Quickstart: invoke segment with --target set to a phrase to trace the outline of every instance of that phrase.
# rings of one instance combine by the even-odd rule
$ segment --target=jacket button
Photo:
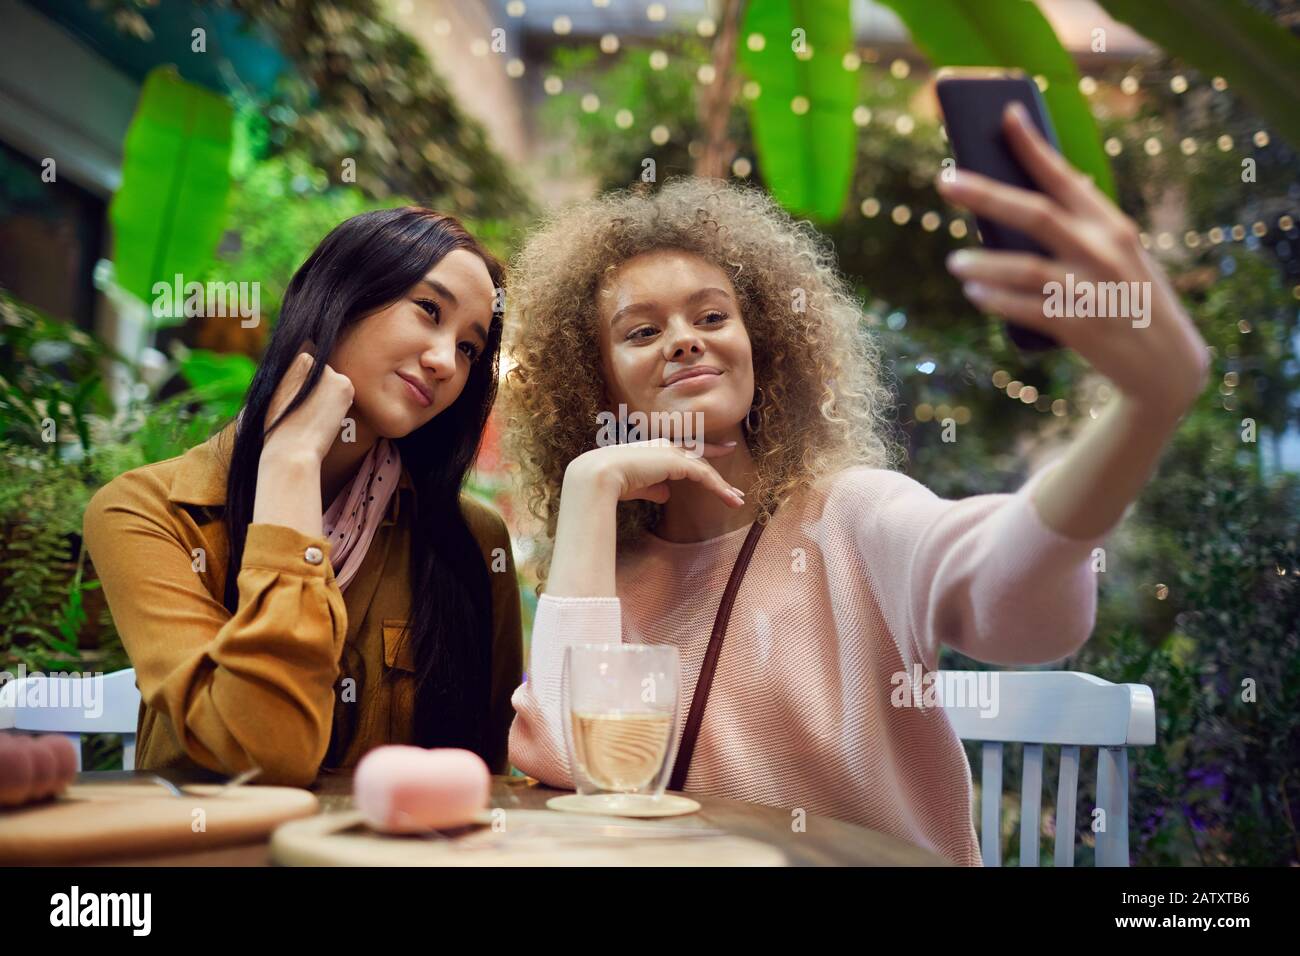
[[[305,550],[304,557],[308,564],[318,565],[322,563],[324,556],[322,550],[312,545]]]

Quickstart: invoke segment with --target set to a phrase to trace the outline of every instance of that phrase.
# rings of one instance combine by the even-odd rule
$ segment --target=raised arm
[[[1209,367],[1208,349],[1158,264],[1140,244],[1138,228],[1095,185],[1046,143],[1020,109],[1011,108],[1004,119],[1004,134],[1015,155],[1043,192],[1015,188],[967,171],[959,171],[952,183],[941,178],[937,186],[945,198],[1035,237],[1048,255],[961,249],[949,258],[948,267],[963,283],[964,292],[978,307],[1054,337],[1079,354],[1115,385],[1119,397],[1068,451],[1063,466],[1042,482],[1035,497],[1043,522],[1061,534],[1083,539],[1111,527],[1140,493],[1177,424],[1205,388]],[[1097,316],[1062,318],[1048,302],[1067,288],[1092,296]]]
[[[534,622],[527,679],[511,698],[516,714],[510,733],[510,758],[515,767],[549,784],[567,788],[572,786],[565,749],[561,707],[561,685],[564,649],[576,643],[609,643],[621,641],[621,613],[615,588],[616,512],[618,501],[639,498],[662,502],[668,497],[667,481],[695,480],[711,488],[731,507],[740,507],[744,501],[705,459],[691,457],[680,447],[658,440],[597,448],[574,459],[566,471],[551,571]],[[731,453],[731,446],[705,445],[706,458]]]
[[[303,352],[284,375],[268,409],[254,503],[237,580],[238,604],[233,616],[199,577],[211,555],[197,568],[164,491],[139,474],[123,475],[96,494],[84,515],[84,536],[145,701],[167,715],[181,748],[197,763],[225,773],[260,766],[262,782],[307,785],[315,778],[330,741],[338,664],[346,634],[346,608],[328,558],[329,546],[322,534],[321,465],[353,400],[353,383],[326,365],[317,384],[294,412],[284,414],[312,368],[312,356]]]
[[[830,506],[852,513],[858,549],[874,580],[877,600],[894,636],[904,645],[905,659],[921,662],[929,669],[937,667],[940,646],[946,644],[974,659],[997,664],[1036,664],[1057,660],[1074,652],[1089,638],[1095,619],[1097,583],[1092,557],[1105,540],[1105,533],[1081,540],[1063,536],[1043,523],[1032,500],[1037,488],[1062,466],[1059,461],[1035,475],[1015,494],[983,494],[955,500],[941,498],[910,477],[893,471],[854,469],[839,485]]]
[[[85,540],[145,701],[166,715],[183,751],[198,764],[227,774],[261,766],[260,782],[304,786],[313,780],[329,744],[339,659],[346,634],[346,608],[328,560],[313,564],[305,557],[311,547],[328,556],[326,539],[277,525],[249,525],[242,568],[238,576],[239,604],[234,616],[209,593],[184,542],[140,500],[138,480],[129,474],[100,490],[92,500],[83,519]]]

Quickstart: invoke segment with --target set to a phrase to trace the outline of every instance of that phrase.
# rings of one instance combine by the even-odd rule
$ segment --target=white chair
[[[61,733],[74,743],[78,757],[78,770],[81,770],[81,743],[83,734],[108,733],[120,734],[123,742],[123,769],[134,769],[138,712],[141,699],[132,668],[104,675],[84,676],[30,676],[0,684],[0,730],[14,730],[32,733]]]
[[[1023,743],[1020,851],[1020,866],[1039,866],[1039,829],[1044,745],[1060,745],[1061,751],[1056,803],[1055,866],[1073,866],[1076,804],[1081,746],[1098,747],[1096,807],[1105,812],[1096,831],[1096,865],[1101,866],[1128,866],[1128,748],[1155,744],[1155,706],[1152,688],[1139,684],[1114,684],[1085,673],[1060,671],[997,672],[937,671],[936,684],[943,689],[939,700],[961,740],[982,742],[981,848],[984,866],[1001,866],[1000,830],[1003,744]],[[979,706],[978,681],[982,676],[997,708]]]

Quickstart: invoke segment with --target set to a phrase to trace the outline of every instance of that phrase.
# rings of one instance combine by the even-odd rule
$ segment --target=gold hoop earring
[[[758,417],[757,412],[763,401],[763,395],[761,386],[756,386],[757,398],[748,411],[743,423],[746,436],[760,429],[761,419]]]

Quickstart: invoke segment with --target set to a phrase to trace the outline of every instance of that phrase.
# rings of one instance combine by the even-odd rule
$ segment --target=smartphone
[[[1002,133],[1003,114],[1008,104],[1019,101],[1026,109],[1032,121],[1047,142],[1059,151],[1059,145],[1047,110],[1037,85],[1022,72],[1010,70],[946,68],[937,73],[937,93],[944,119],[946,133],[958,166],[1023,189],[1042,192],[1017,161]],[[989,249],[1028,252],[1049,256],[1049,252],[1026,234],[997,222],[976,216],[980,242]],[[1027,351],[1043,351],[1060,346],[1054,338],[1012,322],[1005,322],[1008,337],[1020,348]]]

